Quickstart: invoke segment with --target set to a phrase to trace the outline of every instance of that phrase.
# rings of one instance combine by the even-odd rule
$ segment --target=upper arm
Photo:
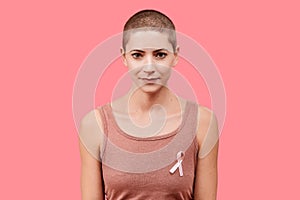
[[[103,193],[104,188],[102,176],[100,157],[100,153],[102,137],[102,124],[97,115],[98,110],[93,110],[84,116],[80,123],[79,134],[79,145],[81,161],[81,186],[82,200],[96,200],[104,199],[104,191]]]
[[[210,110],[204,107],[199,107],[198,112],[199,110],[198,122],[199,124],[197,132],[197,139],[199,148],[198,153],[198,159],[196,173],[195,185],[194,192],[195,200],[215,200],[217,195],[217,189],[218,175],[217,164],[218,154],[219,138],[218,123],[215,114]]]

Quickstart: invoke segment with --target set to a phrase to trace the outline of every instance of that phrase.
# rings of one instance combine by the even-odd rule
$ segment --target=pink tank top
[[[104,183],[105,197],[108,200],[143,200],[147,199],[164,200],[184,200],[193,199],[193,191],[197,160],[198,145],[196,136],[198,104],[190,101],[187,101],[180,126],[176,130],[166,134],[144,138],[132,136],[123,131],[117,124],[112,111],[111,105],[107,104],[98,108],[102,119],[104,132],[106,137],[101,152],[102,174]],[[173,168],[173,173],[169,172]]]

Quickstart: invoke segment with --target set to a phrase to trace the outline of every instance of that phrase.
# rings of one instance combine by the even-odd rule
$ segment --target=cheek
[[[127,65],[129,69],[133,69],[140,68],[142,67],[142,63],[138,61],[131,59],[128,60],[127,58]]]
[[[175,57],[171,56],[173,57],[168,57],[168,58],[160,62],[161,65],[169,67],[173,67],[176,60]]]
[[[160,74],[160,76],[161,80],[160,80],[162,85],[166,85],[168,82],[170,78],[171,74],[171,70],[163,70]]]
[[[141,70],[140,69],[142,68],[138,67],[130,66],[128,68],[129,71],[127,72],[131,75],[135,75],[138,74]]]
[[[130,76],[133,80],[134,79],[142,73],[142,68],[141,66],[133,65],[129,65],[128,68],[128,72],[127,72]]]
[[[171,76],[172,68],[168,66],[167,67],[165,66],[163,67],[159,67],[157,70],[158,72],[166,78],[169,78],[170,74]]]

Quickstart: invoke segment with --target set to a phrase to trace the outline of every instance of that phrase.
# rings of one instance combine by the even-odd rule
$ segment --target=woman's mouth
[[[158,80],[160,78],[140,78],[143,80],[151,81],[152,80]]]
[[[146,78],[138,78],[142,80],[143,81],[148,82],[152,83],[150,82],[155,82],[161,78],[155,77],[150,77],[152,78],[148,77]]]

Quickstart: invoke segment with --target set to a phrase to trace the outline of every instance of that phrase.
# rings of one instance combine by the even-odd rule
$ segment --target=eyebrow
[[[155,53],[163,50],[165,51],[169,51],[167,49],[163,48],[155,50],[154,51]],[[134,49],[129,52],[135,51],[140,52],[142,53],[146,51],[139,49]]]
[[[131,52],[135,51],[143,53],[145,51],[138,49],[134,49],[129,52]]]
[[[164,50],[165,51],[169,51],[167,49],[164,48],[158,49],[153,52],[158,52]]]

